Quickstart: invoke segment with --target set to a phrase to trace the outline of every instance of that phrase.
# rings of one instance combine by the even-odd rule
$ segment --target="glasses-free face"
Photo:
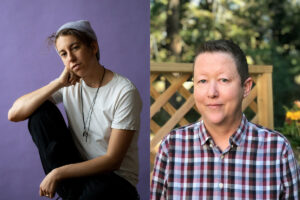
[[[59,36],[56,41],[56,47],[59,54],[65,66],[76,74],[81,77],[83,77],[86,72],[89,68],[93,62],[97,61],[95,55],[97,51],[97,47],[94,45],[91,46],[93,47],[89,47],[81,42],[81,41],[74,36],[72,35],[68,35],[64,36]]]
[[[225,125],[229,125],[236,122],[241,119],[242,113],[242,101],[250,92],[252,84],[252,79],[248,78],[242,85],[235,62],[230,54],[221,52],[208,52],[198,55],[194,64],[194,97],[197,108],[201,114],[205,124],[213,126]]]

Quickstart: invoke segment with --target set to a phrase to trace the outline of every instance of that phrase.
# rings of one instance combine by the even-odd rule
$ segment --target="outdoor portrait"
[[[300,78],[299,55],[299,31],[296,27],[300,24],[298,19],[300,8],[299,1],[288,1],[284,3],[277,1],[213,1],[191,0],[186,1],[170,0],[151,1],[150,59],[151,63],[150,69],[151,93],[150,121],[151,135],[150,149],[151,177],[150,199],[192,199],[215,198],[256,199],[299,199],[299,149],[300,143],[299,120]]]
[[[2,33],[3,44],[0,55],[3,65],[3,74],[0,85],[4,95],[1,99],[1,112],[0,125],[3,137],[0,143],[1,155],[0,174],[1,178],[0,185],[1,199],[43,199],[50,198],[75,199],[149,199],[149,105],[149,28],[150,2],[132,0],[124,2],[107,0],[103,1],[53,1],[49,2],[25,1],[0,2]]]

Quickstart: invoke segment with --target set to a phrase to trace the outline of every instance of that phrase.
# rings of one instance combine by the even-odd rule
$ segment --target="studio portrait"
[[[132,0],[127,2],[107,1],[79,1],[75,2],[71,1],[45,3],[32,1],[23,2],[13,1],[1,3],[1,23],[6,31],[1,33],[4,43],[0,54],[4,71],[0,86],[6,95],[1,101],[1,124],[2,134],[6,136],[0,143],[1,150],[0,183],[1,199],[44,199],[48,198],[67,199],[149,199],[149,106],[149,31],[149,2]]]

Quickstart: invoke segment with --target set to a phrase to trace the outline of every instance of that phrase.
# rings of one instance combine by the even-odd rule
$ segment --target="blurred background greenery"
[[[292,140],[294,146],[300,143],[299,137],[289,135],[286,120],[286,114],[289,108],[293,108],[293,102],[300,99],[300,7],[300,0],[251,0],[247,1],[243,0],[151,0],[151,26],[150,30],[151,34],[150,40],[151,44],[151,61],[158,62],[193,62],[196,50],[200,43],[207,40],[226,39],[231,39],[241,47],[246,54],[248,63],[254,65],[273,65],[273,88],[274,110],[274,123],[275,129],[286,132],[285,134]],[[298,119],[295,123],[300,123]]]

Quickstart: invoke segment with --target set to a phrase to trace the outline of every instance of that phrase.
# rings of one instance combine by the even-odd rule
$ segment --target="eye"
[[[81,47],[78,45],[74,45],[72,48],[72,50],[77,50]]]
[[[66,52],[62,52],[60,55],[61,57],[65,57],[67,55]]]
[[[203,84],[207,82],[205,79],[202,79],[197,82]]]
[[[220,79],[222,83],[226,83],[230,81],[229,80],[225,78],[222,78]]]

